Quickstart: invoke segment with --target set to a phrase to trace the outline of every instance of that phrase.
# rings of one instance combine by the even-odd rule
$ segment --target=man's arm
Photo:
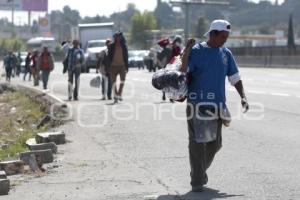
[[[247,99],[245,95],[244,88],[241,80],[239,80],[234,86],[239,94],[241,98],[241,103],[244,109],[244,113],[248,111],[249,109],[249,105],[247,101]]]
[[[181,60],[182,58],[182,65],[180,69],[178,69],[182,72],[187,72],[188,68],[188,65],[189,55],[192,49],[192,48],[195,44],[195,40],[193,39],[189,39],[187,42],[186,49],[185,47]]]

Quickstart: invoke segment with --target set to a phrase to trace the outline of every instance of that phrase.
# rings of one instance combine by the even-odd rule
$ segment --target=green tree
[[[174,22],[176,18],[176,16],[170,4],[166,3],[167,2],[158,1],[157,6],[154,11],[154,14],[158,22],[158,27],[159,29],[164,28],[173,28],[175,27],[175,23]]]
[[[205,36],[203,36],[206,32],[208,29],[208,22],[204,19],[206,18],[200,17],[197,22],[197,23],[194,28],[194,36],[199,38],[203,38]]]
[[[291,13],[289,19],[288,35],[288,44],[287,44],[290,49],[295,48],[295,41],[294,36],[293,21],[293,17]]]
[[[152,30],[157,28],[157,22],[155,16],[154,17],[153,13],[147,12],[142,13],[136,12],[131,19],[132,26],[131,29],[131,44],[137,47],[145,49],[148,47],[147,42],[150,38],[149,37],[149,33],[148,35],[147,31]]]
[[[65,6],[63,9],[63,17],[65,22],[71,25],[76,26],[77,26],[79,21],[80,21],[81,17],[80,16],[79,11],[75,10],[72,10],[69,6]]]

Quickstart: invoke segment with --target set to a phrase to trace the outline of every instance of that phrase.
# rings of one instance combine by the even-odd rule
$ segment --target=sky
[[[133,3],[135,4],[137,9],[143,11],[147,10],[151,11],[155,9],[157,0],[84,0],[85,4],[83,4],[82,0],[49,0],[49,8],[50,10],[61,9],[66,4],[71,6],[71,8],[80,10],[81,16],[95,16],[96,14],[108,16],[114,12],[116,12],[126,10],[126,7],[128,3]],[[260,1],[259,0],[253,0],[251,1],[258,2]],[[283,2],[285,0],[279,0],[279,3]],[[274,2],[276,1],[274,0],[268,0]]]
[[[98,14],[108,16],[113,13],[122,11],[126,10],[128,3],[134,3],[137,9],[141,11],[146,11],[144,10],[152,11],[155,9],[157,0],[49,0],[49,13],[53,10],[61,10],[65,5],[69,5],[73,9],[79,10],[82,17],[87,16],[94,16]],[[26,13],[22,12],[15,12],[15,24],[20,25],[27,23],[27,17]],[[11,20],[11,16],[10,11],[0,11],[0,17],[8,17],[9,21]],[[32,16],[33,19],[37,19],[40,15],[41,16],[45,15],[42,13],[33,13]],[[255,2],[259,2],[259,0],[251,0]],[[285,0],[279,0],[279,3],[281,3]],[[276,0],[268,0],[274,2]]]

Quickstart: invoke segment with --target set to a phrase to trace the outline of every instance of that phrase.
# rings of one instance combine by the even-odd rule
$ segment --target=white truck
[[[90,69],[95,68],[96,68],[98,57],[97,59],[97,54],[101,52],[102,50],[106,48],[105,44],[105,40],[109,38],[112,39],[114,31],[114,24],[113,22],[110,22],[106,23],[99,23],[83,24],[79,24],[77,30],[73,36],[73,38],[78,38],[80,42],[85,53],[86,64],[85,69],[88,73]]]

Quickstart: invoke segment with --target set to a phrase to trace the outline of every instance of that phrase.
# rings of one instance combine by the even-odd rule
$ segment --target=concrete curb
[[[0,85],[11,90],[19,91],[23,93],[36,101],[41,104],[45,106],[46,110],[46,112],[51,114],[52,119],[58,119],[56,120],[66,119],[63,117],[68,116],[69,112],[68,104],[54,95],[36,88],[31,87],[29,86],[18,84],[14,84],[0,83]]]

